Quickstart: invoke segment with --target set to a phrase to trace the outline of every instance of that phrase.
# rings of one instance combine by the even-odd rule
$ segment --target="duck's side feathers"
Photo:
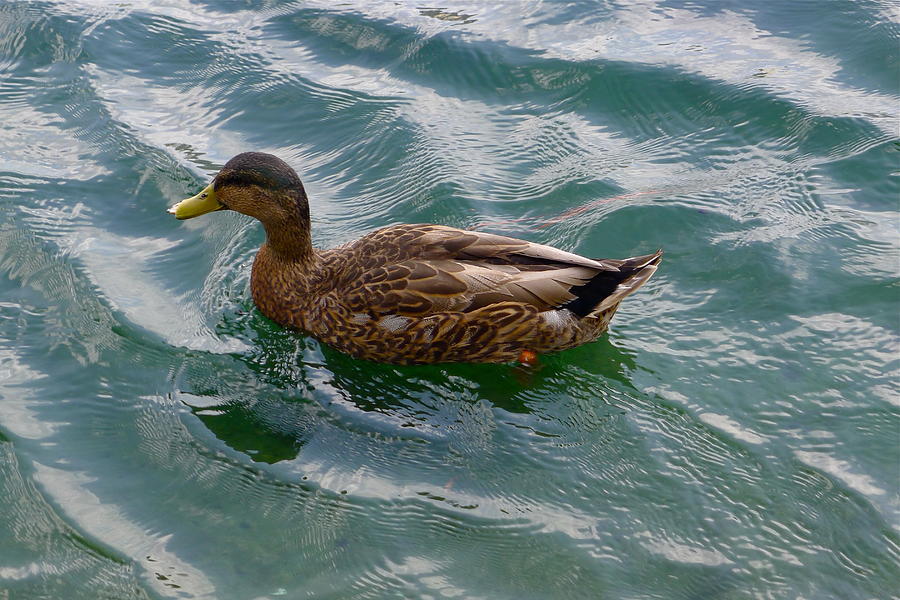
[[[523,270],[523,266],[495,264],[480,261],[443,259],[439,260],[411,259],[388,266],[367,270],[351,284],[341,290],[342,301],[353,311],[368,310],[379,314],[396,313],[411,316],[425,316],[434,312],[447,311],[471,312],[492,304],[507,302],[517,302],[543,310],[559,307],[576,298],[571,289],[588,283],[597,273],[596,269],[578,266],[568,266],[538,270]]]
[[[581,318],[604,311],[618,303],[645,284],[655,272],[662,256],[662,250],[653,254],[621,260],[604,260],[605,263],[612,263],[617,267],[618,271],[602,271],[585,284],[571,289],[575,299],[562,306]]]

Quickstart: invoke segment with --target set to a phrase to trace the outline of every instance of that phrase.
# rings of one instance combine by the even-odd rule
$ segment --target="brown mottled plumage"
[[[559,351],[592,341],[604,333],[621,301],[650,279],[661,259],[661,252],[623,260],[589,259],[551,247],[502,236],[428,224],[388,226],[330,251],[312,248],[307,197],[297,174],[284,162],[269,154],[245,153],[232,158],[204,191],[169,210],[179,218],[190,218],[213,210],[230,209],[255,217],[263,223],[267,237],[254,262],[251,279],[252,298],[262,313],[281,324],[306,331],[320,340],[355,357],[390,363],[485,362],[513,362],[525,351],[543,353]]]

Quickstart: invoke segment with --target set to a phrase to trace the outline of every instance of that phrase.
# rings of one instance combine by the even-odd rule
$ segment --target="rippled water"
[[[840,598],[887,598],[896,593],[900,533],[898,355],[900,22],[893,1],[465,2],[442,8],[406,2],[136,1],[119,3],[66,1],[0,3],[0,598]],[[356,361],[272,324],[251,308],[248,268],[263,233],[257,224],[230,212],[179,224],[164,209],[199,189],[231,155],[250,149],[274,152],[298,168],[310,191],[316,243],[329,247],[391,222],[436,222],[523,237],[591,256],[623,257],[665,248],[665,263],[651,282],[622,306],[608,338],[544,360],[534,373],[509,365],[398,367]]]

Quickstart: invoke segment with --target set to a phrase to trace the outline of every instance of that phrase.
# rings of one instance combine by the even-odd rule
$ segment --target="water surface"
[[[408,2],[138,1],[115,3],[68,0],[0,3],[0,598],[762,598],[887,598],[896,593],[900,525],[898,356],[899,26],[892,1],[463,2],[429,7]],[[593,344],[548,358],[534,372],[507,365],[385,366],[354,360],[267,321],[251,305],[248,268],[264,234],[258,224],[228,212],[179,224],[164,209],[196,191],[234,154],[250,149],[276,153],[298,169],[310,194],[315,243],[330,247],[392,222],[433,222],[523,237],[590,256],[625,257],[665,248],[665,262],[652,281],[623,305],[608,336]]]

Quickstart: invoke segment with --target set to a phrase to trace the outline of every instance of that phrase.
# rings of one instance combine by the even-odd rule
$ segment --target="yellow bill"
[[[225,207],[217,200],[213,189],[213,185],[210,184],[196,195],[190,198],[181,201],[169,208],[168,212],[180,220],[190,219]]]

